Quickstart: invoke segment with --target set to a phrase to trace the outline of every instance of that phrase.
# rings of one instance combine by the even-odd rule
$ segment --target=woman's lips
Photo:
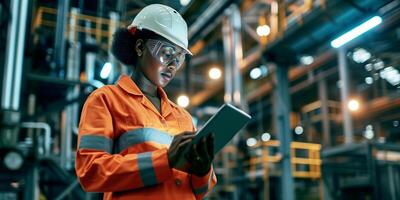
[[[161,73],[162,78],[168,81],[172,79],[172,74],[170,73],[163,73],[165,72]]]

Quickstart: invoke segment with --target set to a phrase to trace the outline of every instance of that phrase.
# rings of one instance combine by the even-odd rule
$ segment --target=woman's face
[[[169,42],[162,38],[151,40],[144,40],[143,43],[144,50],[143,51],[143,56],[139,57],[141,64],[141,70],[148,80],[152,82],[155,86],[165,87],[174,77],[178,69],[182,63],[184,59],[184,53],[182,58],[177,60],[176,55],[180,55],[180,52],[183,52],[181,48]],[[171,60],[169,62],[164,60]],[[164,61],[164,64],[161,63]]]

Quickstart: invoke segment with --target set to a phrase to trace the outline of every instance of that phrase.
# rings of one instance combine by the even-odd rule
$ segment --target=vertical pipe
[[[6,51],[6,56],[4,76],[3,80],[2,101],[2,109],[10,109],[11,105],[12,82],[13,78],[15,61],[16,52],[16,48],[17,44],[16,43],[17,39],[18,21],[19,13],[18,9],[20,1],[11,1],[11,22],[9,23],[8,32],[7,46]]]
[[[338,54],[339,74],[341,82],[340,93],[341,91],[341,102],[342,108],[343,122],[345,141],[346,144],[353,143],[353,134],[351,116],[347,106],[349,99],[349,83],[348,70],[346,56],[346,47],[342,47],[338,49]]]
[[[94,80],[94,74],[95,66],[96,54],[92,52],[87,52],[85,56],[86,64],[85,68],[86,80],[88,82],[90,82]],[[89,44],[93,43],[95,40],[91,35],[90,33],[91,25],[90,21],[85,21],[85,27],[86,33],[85,38],[85,42]]]
[[[12,95],[12,109],[15,110],[19,110],[20,105],[21,85],[22,73],[23,67],[24,53],[25,39],[26,29],[26,25],[28,9],[28,0],[22,0],[21,3],[19,13],[20,14],[18,28],[18,33],[17,50],[15,60],[16,58],[14,69],[15,67],[15,72],[13,81],[14,81]]]
[[[322,126],[323,134],[323,144],[326,148],[327,147],[331,146],[330,125],[329,117],[328,102],[328,97],[326,81],[325,79],[321,79],[318,83],[318,88],[319,96],[321,103]]]
[[[281,176],[281,182],[280,191],[283,200],[294,200],[295,198],[294,182],[292,174],[291,157],[290,146],[292,138],[291,139],[290,120],[289,116],[291,108],[289,92],[288,69],[287,67],[278,65],[276,68],[276,77],[275,82],[276,87],[274,91],[275,102],[275,110],[274,115],[278,136],[280,143],[279,150],[282,157],[280,162],[282,175]]]
[[[222,33],[223,37],[224,57],[224,86],[225,90],[224,95],[224,101],[227,103],[232,103],[232,73],[232,62],[231,64],[232,58],[231,59],[232,54],[232,50],[231,37],[232,32],[230,28],[229,20],[228,15],[229,17],[229,10],[226,10],[227,14],[223,17],[222,22]]]
[[[80,44],[77,39],[78,34],[76,34],[77,29],[76,28],[78,24],[76,16],[79,14],[79,10],[76,8],[71,8],[71,15],[69,23],[69,34],[68,40],[69,44],[68,55],[68,59],[66,73],[66,78],[69,80],[79,80],[80,54]],[[72,167],[71,163],[72,159],[72,136],[73,130],[77,125],[78,105],[75,103],[66,107],[65,114],[65,126],[62,127],[63,130],[61,136],[61,166],[67,169],[71,169]],[[67,100],[72,99],[79,95],[79,86],[72,86],[67,89]]]
[[[233,87],[233,92],[232,90],[233,100],[234,104],[241,107],[245,107],[242,95],[242,79],[240,69],[240,65],[242,61],[243,56],[241,32],[241,18],[239,9],[237,5],[236,4],[232,4],[230,8],[232,12],[231,11],[230,19],[232,34],[232,45],[234,50],[232,56],[232,65]]]
[[[56,28],[55,49],[55,60],[58,70],[59,68],[58,74],[60,77],[64,77],[65,69],[64,70],[65,64],[65,50],[66,46],[65,35],[65,30],[67,22],[67,18],[69,7],[69,0],[58,0],[58,6],[57,21]]]
[[[112,35],[117,29],[119,25],[118,23],[119,21],[119,17],[118,13],[114,12],[110,12],[109,17],[110,17],[109,32],[109,38],[108,36],[109,42],[109,47],[111,47],[112,39],[113,38]],[[109,48],[108,55],[108,60],[111,64],[112,68],[111,69],[110,74],[108,78],[108,83],[112,84],[114,81],[117,70],[116,72],[117,67],[116,67],[118,63],[116,59],[113,55],[111,51],[111,48]]]

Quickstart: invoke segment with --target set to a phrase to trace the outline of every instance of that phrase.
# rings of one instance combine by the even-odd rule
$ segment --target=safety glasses
[[[186,53],[183,49],[179,49],[175,46],[167,42],[158,40],[150,39],[148,39],[146,43],[147,47],[149,50],[152,56],[159,61],[162,65],[166,66],[171,63],[174,62],[175,66],[178,71],[181,67],[185,59],[185,55]]]

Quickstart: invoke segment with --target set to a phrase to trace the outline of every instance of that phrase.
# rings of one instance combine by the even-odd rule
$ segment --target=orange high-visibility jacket
[[[174,136],[183,132],[195,130],[189,113],[169,100],[162,88],[157,88],[161,98],[161,114],[143,94],[129,76],[122,75],[116,85],[105,86],[94,91],[88,98],[83,108],[79,126],[78,147],[76,157],[76,173],[83,188],[90,192],[104,192],[104,199],[123,199],[169,200],[202,199],[213,187],[216,183],[216,177],[212,168],[206,176],[200,177],[171,168],[168,161],[167,150]]]

